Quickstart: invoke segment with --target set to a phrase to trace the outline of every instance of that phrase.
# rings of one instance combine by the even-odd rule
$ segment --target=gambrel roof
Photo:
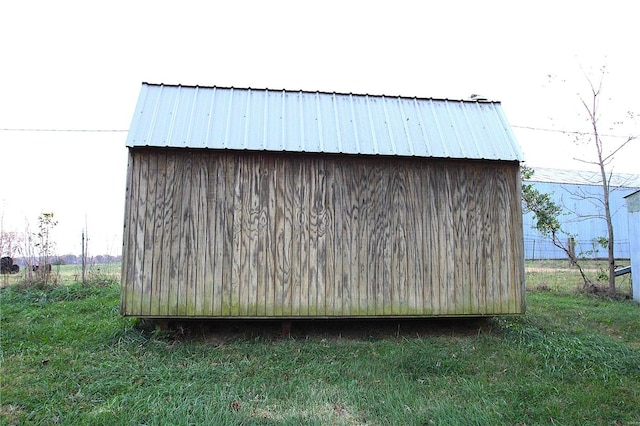
[[[318,92],[171,85],[143,83],[127,140],[127,147],[169,147],[288,152],[335,153],[369,155],[414,156],[419,157],[521,161],[523,156],[499,102],[480,100],[475,101],[347,94]]]

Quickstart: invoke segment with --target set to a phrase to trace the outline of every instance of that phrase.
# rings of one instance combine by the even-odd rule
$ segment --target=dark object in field
[[[0,258],[0,273],[3,274],[11,274],[18,273],[20,269],[18,265],[13,263],[13,259],[11,257],[7,256],[5,257]]]
[[[615,276],[625,275],[626,274],[630,274],[631,272],[631,266],[627,266],[627,267],[620,268],[615,270]]]
[[[46,264],[44,268],[45,271],[47,272],[51,272],[52,268],[51,264]],[[40,267],[40,265],[34,265],[32,268],[33,272],[35,272],[39,271]]]

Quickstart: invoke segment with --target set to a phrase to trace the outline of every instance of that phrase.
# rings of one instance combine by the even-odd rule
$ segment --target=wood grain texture
[[[134,258],[135,270],[134,275],[135,279],[134,294],[135,305],[139,306],[138,309],[147,310],[148,292],[150,285],[149,277],[145,277],[144,273],[145,251],[145,229],[147,210],[148,197],[147,190],[149,185],[148,172],[148,165],[149,157],[142,157],[138,159],[139,168],[136,176],[139,180],[134,185],[138,193],[140,202],[136,204],[135,226],[135,235],[134,243],[136,248]]]
[[[125,315],[131,312],[139,313],[142,309],[135,309],[133,299],[135,295],[135,283],[136,279],[134,275],[135,271],[135,250],[134,234],[135,228],[135,209],[139,198],[136,193],[137,187],[137,180],[134,174],[138,169],[134,163],[136,157],[129,152],[128,157],[128,161],[125,196],[125,222],[123,228],[123,255],[121,267],[121,289],[120,312]]]
[[[389,317],[518,313],[524,311],[524,270],[518,163],[395,158],[157,149],[132,149],[130,153],[125,210],[121,312],[126,315],[153,317],[230,317],[253,318],[288,317]]]
[[[216,186],[210,190],[215,192],[215,215],[210,219],[216,221],[212,224],[208,224],[210,228],[213,227],[215,234],[210,240],[210,249],[212,252],[210,258],[212,263],[210,267],[213,269],[213,280],[207,284],[213,287],[212,316],[221,316],[225,315],[224,304],[224,283],[227,278],[224,275],[225,256],[224,255],[225,246],[224,242],[227,237],[225,233],[226,207],[224,200],[227,194],[226,185],[226,163],[222,157],[214,157],[209,161],[216,171],[210,175],[215,175],[216,181],[209,184],[211,186]]]

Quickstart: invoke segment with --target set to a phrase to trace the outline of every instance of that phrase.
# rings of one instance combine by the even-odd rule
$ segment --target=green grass
[[[531,289],[543,289],[568,292],[577,290],[583,286],[583,282],[576,267],[571,267],[566,260],[537,260],[526,262],[526,275],[527,287]],[[595,282],[599,282],[606,287],[607,274],[608,268],[608,264],[606,260],[586,260],[581,262],[581,264],[588,278]],[[631,295],[631,274],[616,277],[616,286],[618,292]],[[621,266],[628,266],[630,261],[616,261]]]
[[[572,289],[531,290],[527,295],[527,315],[480,320],[427,320],[423,321],[333,322],[322,321],[294,323],[291,337],[282,337],[278,322],[226,322],[190,323],[166,332],[118,315],[119,288],[116,283],[85,286],[73,283],[48,289],[21,289],[16,285],[1,289],[0,424],[83,424],[164,425],[170,424],[263,425],[550,425],[631,425],[640,423],[640,306],[628,300],[615,300],[575,293]]]
[[[97,284],[101,281],[105,283],[120,279],[121,265],[120,261],[115,263],[99,264],[95,264],[87,265],[85,272],[85,280],[93,284]],[[79,264],[72,265],[53,265],[49,279],[52,284],[65,284],[82,282],[82,266]],[[29,273],[23,266],[18,274],[0,275],[0,287],[22,284],[30,280],[35,280],[37,277],[35,273]]]

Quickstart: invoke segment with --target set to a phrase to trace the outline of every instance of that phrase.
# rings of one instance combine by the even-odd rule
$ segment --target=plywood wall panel
[[[519,171],[517,163],[372,157],[299,155],[159,149],[134,149],[130,153],[125,216],[122,311],[126,315],[157,317],[302,317],[475,315],[523,312],[524,308],[522,242]]]

